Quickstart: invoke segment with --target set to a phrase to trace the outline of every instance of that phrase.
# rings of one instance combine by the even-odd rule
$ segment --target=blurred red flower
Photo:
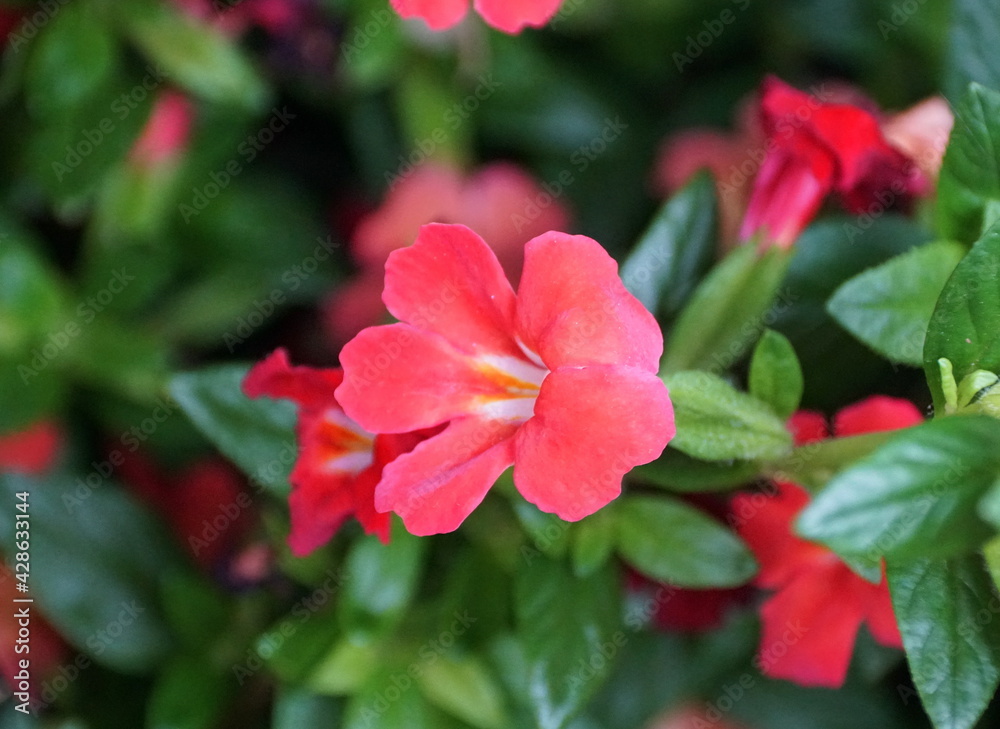
[[[290,365],[286,351],[278,349],[251,369],[244,381],[243,390],[250,397],[265,396],[293,400],[299,407],[297,430],[300,453],[290,477],[292,492],[290,497],[291,527],[288,543],[294,555],[305,556],[331,539],[348,517],[355,516],[367,533],[376,534],[384,543],[390,539],[390,515],[375,510],[374,493],[384,465],[414,447],[423,436],[413,433],[374,435],[363,429],[345,415],[333,393],[343,378],[342,371],[335,369],[318,369]]]
[[[184,152],[188,145],[194,118],[194,104],[183,94],[174,90],[168,90],[159,94],[146,123],[130,152],[130,161],[139,167],[148,168],[158,167],[174,160]]]
[[[562,0],[473,0],[473,5],[477,13],[491,26],[510,34],[517,34],[528,26],[539,28],[544,25],[553,17],[560,7]],[[392,6],[404,18],[420,17],[434,30],[443,30],[458,24],[468,11],[469,0],[391,0]]]
[[[47,471],[53,464],[62,444],[63,436],[58,426],[53,421],[39,421],[26,429],[0,436],[0,472],[8,471],[36,475]]]
[[[513,463],[517,490],[541,509],[573,522],[597,510],[619,495],[623,473],[658,456],[674,433],[672,407],[664,384],[657,375],[663,340],[657,322],[623,286],[613,259],[595,240],[551,231],[526,243],[523,275],[516,296],[494,253],[482,239],[463,225],[424,225],[413,246],[392,252],[386,265],[385,303],[402,323],[365,329],[340,352],[345,379],[335,394],[349,416],[373,432],[401,433],[448,423],[444,430],[386,466],[375,494],[376,509],[399,513],[410,532],[422,535],[453,531],[481,501],[498,476]]]
[[[885,578],[876,586],[855,573],[831,551],[820,545],[802,540],[793,533],[793,521],[810,500],[807,491],[792,483],[778,482],[776,493],[762,504],[749,494],[737,495],[733,505],[739,533],[752,548],[762,567],[755,584],[775,592],[760,608],[763,627],[758,665],[765,674],[805,685],[840,687],[846,677],[857,632],[863,621],[879,643],[895,647],[902,647]],[[882,396],[874,396],[842,410],[834,417],[833,434],[841,437],[908,427],[924,421],[919,409],[908,401]],[[795,414],[788,424],[799,445],[828,437],[825,418],[819,413],[804,411]]]

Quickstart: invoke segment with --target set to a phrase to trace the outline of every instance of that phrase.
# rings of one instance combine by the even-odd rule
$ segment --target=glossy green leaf
[[[510,725],[503,706],[502,692],[495,678],[483,662],[472,656],[456,658],[445,655],[423,666],[418,679],[422,692],[431,703],[468,724],[479,729],[504,729]]]
[[[182,561],[155,520],[101,473],[115,471],[112,463],[99,463],[94,471],[76,478],[64,475],[47,477],[43,482],[9,474],[0,476],[0,498],[11,506],[0,511],[0,536],[4,545],[14,544],[16,493],[28,492],[31,518],[31,567],[28,585],[40,611],[70,643],[100,663],[121,672],[137,673],[155,670],[169,649],[172,640],[159,608],[158,578],[164,571],[182,569]]]
[[[992,531],[976,514],[976,504],[1000,473],[1000,422],[986,416],[972,415],[934,420],[898,433],[880,449],[837,475],[800,514],[796,530],[807,539],[818,541],[847,556],[875,563],[881,556],[897,558],[946,557],[976,548]]]
[[[287,478],[298,452],[294,432],[296,412],[293,403],[266,398],[250,399],[243,394],[241,384],[249,368],[242,365],[226,365],[178,375],[171,379],[169,389],[171,395],[195,426],[228,457],[248,474],[253,482],[277,494],[286,494],[289,488]]]
[[[622,498],[616,509],[617,541],[618,551],[626,562],[653,579],[688,588],[731,587],[746,583],[754,574],[758,566],[747,546],[726,527],[697,509],[674,499],[660,496],[628,496]]]
[[[708,369],[715,372],[728,370],[739,361],[765,328],[768,312],[779,295],[779,288],[791,259],[791,251],[773,248],[762,254],[752,245],[743,245],[733,251],[704,278],[687,302],[667,340],[661,372],[672,373],[693,369]]]
[[[945,286],[932,316],[923,353],[924,368],[934,397],[936,411],[940,412],[943,406],[939,358],[947,358],[951,363],[955,379],[960,382],[968,375],[977,370],[1000,372],[1000,229],[986,233],[959,264]]]
[[[389,544],[383,544],[376,536],[368,535],[357,541],[346,558],[346,582],[339,606],[340,620],[349,637],[355,640],[369,640],[383,635],[394,627],[403,616],[418,587],[428,546],[428,540],[411,535],[397,520]]]
[[[231,676],[228,671],[221,671],[200,657],[181,656],[172,660],[164,667],[157,680],[149,701],[147,725],[148,729],[209,729],[216,725],[232,690]]]
[[[670,446],[690,456],[705,460],[776,458],[789,453],[793,440],[782,420],[774,414],[767,405],[751,395],[738,391],[721,378],[708,372],[688,371],[669,375],[665,379],[674,407],[677,432]]]
[[[1000,93],[972,83],[954,109],[955,123],[940,173],[938,186],[937,221],[940,234],[947,238],[965,242],[973,242],[982,232],[984,211],[989,200],[1000,200]]]
[[[162,73],[173,81],[209,101],[258,109],[266,103],[269,91],[259,75],[238,47],[224,35],[183,15],[179,8],[150,0],[137,0],[119,7],[118,19],[124,24],[125,31],[130,38],[160,69]]]
[[[944,87],[947,94],[952,100],[958,100],[965,91],[971,81],[990,87],[1000,89],[1000,61],[995,50],[1000,46],[1000,16],[991,0],[952,0],[947,55],[945,64]]]
[[[793,347],[786,337],[775,331],[768,329],[764,333],[758,343],[751,358],[748,384],[750,394],[760,400],[769,404],[777,415],[787,419],[798,407],[802,396],[804,385],[802,371]]]
[[[888,562],[887,572],[894,610],[906,653],[911,675],[924,707],[937,729],[971,729],[989,704],[1000,681],[1000,621],[994,608],[1000,601],[980,555],[968,555],[948,560],[922,560],[906,563]]]
[[[617,651],[614,637],[621,633],[617,577],[612,569],[606,568],[583,578],[577,577],[562,563],[539,557],[519,573],[516,591],[517,632],[526,663],[524,679],[535,721],[539,729],[562,729],[585,704],[606,678]]]
[[[948,278],[966,252],[965,247],[953,242],[941,241],[914,249],[851,279],[841,286],[827,304],[827,310],[842,326],[871,348],[893,361],[915,366],[922,366],[925,336],[939,296]]]
[[[651,312],[671,316],[678,311],[691,292],[695,284],[710,264],[717,244],[715,187],[710,175],[701,172],[663,205],[628,257],[621,266],[620,275],[627,289]]]

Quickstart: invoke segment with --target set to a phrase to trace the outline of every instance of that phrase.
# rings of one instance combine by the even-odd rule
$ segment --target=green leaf
[[[338,725],[341,711],[339,702],[326,696],[320,696],[300,687],[289,686],[281,689],[275,702],[272,717],[271,729],[302,729],[306,727],[313,729],[330,729]]]
[[[603,566],[614,551],[616,528],[615,511],[613,507],[602,509],[578,522],[572,529],[572,557],[574,572],[579,576],[583,577],[591,574]]]
[[[792,481],[809,490],[815,491],[821,489],[840,471],[862,458],[872,453],[898,434],[891,430],[841,438],[833,438],[798,446],[785,458],[771,464],[770,475],[775,479]]]
[[[262,79],[237,46],[227,37],[208,26],[188,18],[172,5],[148,0],[135,0],[125,5],[116,6],[116,15],[124,25],[125,32],[131,39],[159,68],[161,74],[206,100],[224,105],[236,105],[251,109],[260,109],[266,102],[269,92]]]
[[[418,589],[429,541],[412,535],[396,520],[390,542],[383,545],[375,535],[367,535],[356,542],[346,558],[346,583],[341,601],[338,607],[341,624],[352,640],[363,641],[382,636],[396,626],[402,617]]]
[[[360,645],[344,640],[337,644],[314,666],[310,661],[310,672],[308,678],[308,686],[317,692],[326,695],[349,695],[358,691],[376,671],[380,665],[379,644],[366,644]],[[292,644],[283,652],[286,656],[286,663],[294,661],[300,656],[296,645]]]
[[[669,447],[661,457],[651,463],[639,466],[630,472],[629,477],[647,483],[673,491],[688,492],[725,491],[747,483],[758,477],[762,471],[761,465],[752,461],[741,461],[725,462],[697,460]]]
[[[882,556],[897,558],[948,557],[979,546],[992,531],[976,514],[976,504],[1000,473],[1000,422],[986,416],[972,415],[938,419],[900,432],[879,450],[837,475],[800,515],[796,529],[805,538],[823,543],[839,553],[874,563]]]
[[[84,479],[61,475],[47,477],[44,482],[9,474],[0,476],[0,496],[6,504],[15,505],[15,493],[28,492],[32,527],[30,588],[40,610],[63,637],[102,664],[124,673],[141,673],[157,667],[171,645],[171,637],[159,611],[158,578],[164,571],[183,569],[180,558],[154,518],[95,470]],[[0,538],[5,546],[13,544],[15,531],[14,508],[0,510]]]
[[[948,560],[921,560],[910,563],[887,562],[887,574],[895,613],[913,679],[924,707],[937,729],[971,729],[989,704],[1000,681],[1000,623],[994,610],[998,597],[980,555],[968,555]]]
[[[672,373],[692,369],[707,369],[717,372],[725,371],[735,365],[764,329],[768,312],[778,297],[779,288],[791,259],[791,251],[774,248],[760,254],[754,245],[744,245],[735,249],[703,279],[681,312],[666,345],[661,372]]]
[[[945,286],[932,316],[923,353],[924,369],[933,394],[936,413],[943,410],[943,398],[939,358],[950,359],[956,381],[960,382],[968,375],[977,370],[1000,372],[1000,263],[1000,230],[986,233],[958,265]]]
[[[983,229],[984,211],[989,200],[1000,200],[1000,93],[973,83],[955,108],[955,124],[940,171],[936,212],[939,231],[943,237],[964,242],[975,241]]]
[[[232,681],[228,672],[221,672],[201,657],[182,656],[174,659],[164,667],[158,678],[149,701],[147,725],[148,729],[209,729],[215,725],[232,691]]]
[[[415,685],[416,664],[411,672],[404,665],[393,670],[387,668],[377,674],[359,691],[352,696],[344,712],[343,729],[372,729],[376,727],[405,727],[409,729],[452,729],[452,725],[442,713],[429,704]]]
[[[706,460],[776,458],[789,453],[793,440],[782,420],[775,415],[766,404],[748,394],[737,391],[722,378],[706,372],[692,371],[678,373],[664,377],[674,406],[677,433],[670,445],[690,456]]]
[[[4,282],[0,290],[0,355],[20,355],[36,342],[40,349],[49,348],[59,353],[73,336],[73,332],[79,333],[79,323],[59,321],[62,298],[59,282],[55,274],[43,259],[35,254],[33,242],[18,227],[0,218],[0,281]],[[71,323],[74,327],[66,330]]]
[[[482,729],[503,729],[511,725],[504,712],[502,693],[496,680],[484,664],[475,657],[454,658],[443,654],[425,665],[418,678],[420,687],[427,699],[436,706],[472,726]]]
[[[515,497],[512,506],[529,539],[529,544],[549,557],[560,558],[565,555],[570,545],[570,524],[553,514],[542,511],[537,507],[521,498]],[[509,472],[500,477],[503,479],[509,478]]]
[[[731,587],[743,584],[755,574],[757,565],[747,546],[726,527],[697,509],[674,499],[657,496],[623,497],[616,507],[617,545],[622,558],[641,572],[658,581],[689,588]]]
[[[66,384],[55,364],[56,360],[46,358],[44,348],[36,348],[14,359],[0,358],[0,434],[20,430],[57,411],[65,402]]]
[[[676,313],[690,294],[695,283],[710,265],[717,244],[715,187],[710,174],[701,173],[696,176],[662,206],[654,219],[621,267],[620,274],[625,286],[649,311],[669,317]]]
[[[242,393],[241,385],[248,368],[242,365],[227,365],[174,376],[169,385],[170,394],[196,427],[228,457],[248,474],[252,482],[283,496],[289,489],[287,478],[298,452],[294,432],[296,410],[292,403],[264,398],[251,400]]]
[[[893,361],[915,366],[922,366],[925,336],[938,298],[948,278],[966,252],[965,246],[948,241],[940,241],[914,249],[851,279],[841,286],[827,304],[827,310],[844,328],[873,349]]]
[[[175,634],[190,652],[203,651],[225,632],[228,627],[230,605],[226,597],[210,582],[191,572],[178,572],[165,574],[161,588],[164,613]]]
[[[788,418],[797,409],[801,400],[804,385],[802,371],[791,343],[780,333],[767,329],[756,346],[750,363],[749,380],[750,394],[771,406],[775,413],[781,417]]]
[[[539,557],[519,573],[516,594],[517,632],[527,665],[524,676],[532,710],[539,729],[562,729],[585,704],[608,675],[611,663],[617,651],[616,637],[624,638],[620,624],[619,586],[614,571],[608,567],[587,577],[578,578],[562,563]]]
[[[976,82],[992,88],[1000,88],[1000,63],[996,51],[1000,44],[1000,16],[991,0],[952,0],[948,46],[943,84],[948,97],[954,100],[959,98],[970,82]]]
[[[77,311],[84,312],[80,335],[72,339],[66,351],[66,365],[76,377],[102,389],[117,392],[136,401],[151,404],[161,392],[168,374],[168,350],[165,342],[146,331],[122,324],[109,316],[100,316],[100,308],[91,308],[91,302],[96,303],[97,299],[87,298]]]

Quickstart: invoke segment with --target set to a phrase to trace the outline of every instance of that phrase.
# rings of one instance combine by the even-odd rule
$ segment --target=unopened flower
[[[622,285],[614,260],[592,239],[552,231],[527,242],[519,291],[515,294],[494,253],[478,235],[462,225],[424,225],[414,246],[392,252],[386,265],[385,304],[401,323],[368,328],[345,346],[340,356],[345,378],[336,395],[348,415],[372,432],[399,433],[446,424],[445,429],[386,466],[374,497],[377,510],[397,512],[412,533],[421,535],[453,531],[481,501],[497,477],[513,463],[516,489],[539,508],[573,522],[601,508],[620,493],[622,476],[634,466],[657,458],[674,433],[672,407],[665,387],[657,374],[663,339],[656,321]]]

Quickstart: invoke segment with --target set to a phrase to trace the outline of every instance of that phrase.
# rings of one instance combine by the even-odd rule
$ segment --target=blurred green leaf
[[[209,101],[225,105],[237,105],[252,109],[259,109],[265,105],[269,93],[267,87],[249,61],[232,41],[206,24],[199,23],[183,15],[180,8],[154,0],[134,0],[126,4],[116,6],[115,16],[131,40],[173,81]]]
[[[759,341],[751,358],[748,383],[750,394],[760,400],[769,404],[777,415],[784,418],[791,416],[799,406],[804,388],[802,371],[793,347],[785,337],[776,331],[767,329]]]
[[[717,372],[726,371],[736,364],[764,330],[768,312],[778,297],[780,286],[791,259],[791,251],[774,247],[760,254],[753,244],[745,244],[735,249],[702,280],[682,310],[667,341],[661,372],[672,373],[693,369],[705,369]]]
[[[46,335],[58,337],[59,318],[62,301],[61,284],[54,271],[34,250],[34,245],[23,230],[6,220],[0,219],[0,280],[3,284],[0,288],[0,355],[22,352]],[[42,347],[53,344],[47,339],[39,343]]]
[[[193,572],[170,572],[163,576],[161,588],[163,611],[173,631],[185,648],[191,654],[204,650],[225,633],[230,617],[228,600],[215,586]]]
[[[792,444],[792,438],[783,421],[775,415],[767,405],[751,395],[737,391],[723,379],[707,372],[689,371],[669,375],[664,378],[673,402],[677,432],[670,446],[690,456],[706,460],[777,458],[788,453]]]
[[[415,684],[415,680],[404,666],[394,671],[387,668],[379,672],[359,691],[349,699],[343,721],[343,729],[370,729],[374,727],[405,727],[409,729],[452,729],[441,713],[427,702]]]
[[[656,461],[637,467],[630,472],[630,478],[635,478],[643,482],[678,492],[697,492],[729,490],[754,480],[762,471],[761,465],[753,461],[737,461],[727,462],[698,460],[669,447]]]
[[[971,415],[934,420],[898,433],[884,446],[834,477],[798,517],[797,530],[804,538],[824,543],[836,552],[874,564],[882,556],[894,558],[945,557],[973,549],[985,541],[992,531],[976,514],[976,504],[1000,473],[1000,453],[995,446],[1000,440],[1000,422],[986,416]]]
[[[312,666],[308,681],[309,688],[325,695],[349,695],[358,691],[376,671],[380,665],[379,644],[366,644],[360,645],[344,640],[333,646],[322,660]],[[297,641],[293,641],[286,652],[289,660],[293,660],[303,651]],[[310,648],[310,653],[315,652]]]
[[[943,84],[946,94],[953,100],[958,100],[966,90],[969,83],[974,82],[1000,90],[1000,62],[995,51],[1000,45],[1000,17],[990,0],[952,0],[948,45]]]
[[[538,729],[561,729],[579,711],[607,677],[619,646],[614,641],[621,635],[619,590],[615,573],[609,566],[583,578],[576,577],[564,564],[540,556],[519,573],[516,594],[516,610],[519,639],[524,651],[528,697]]]
[[[168,350],[165,342],[149,333],[120,323],[107,315],[102,315],[105,290],[95,296],[83,297],[77,307],[77,319],[80,323],[80,335],[71,340],[65,355],[66,365],[77,377],[104,389],[114,391],[143,403],[153,403],[161,392],[168,374]]]
[[[620,275],[627,288],[651,312],[669,317],[676,313],[690,294],[699,278],[710,266],[717,243],[715,187],[710,174],[700,173],[664,204],[622,265]]]
[[[445,655],[424,666],[418,678],[419,685],[427,699],[439,708],[479,729],[504,729],[510,726],[503,707],[502,693],[495,679],[482,661],[472,656],[456,658]]]
[[[982,231],[984,210],[989,200],[1000,200],[1000,92],[972,83],[954,109],[955,123],[942,165],[939,177],[936,213],[939,232],[946,238],[968,243],[975,241]]]
[[[358,641],[370,640],[383,636],[397,625],[403,617],[418,588],[429,541],[412,535],[396,520],[390,542],[383,545],[376,536],[368,535],[356,541],[345,560],[346,584],[339,607],[340,622],[350,639]]]
[[[853,335],[890,360],[914,366],[921,366],[925,337],[937,300],[949,276],[966,252],[966,247],[953,242],[940,241],[914,249],[851,279],[841,286],[827,304],[827,311]]]
[[[992,607],[999,599],[980,555],[968,555],[948,560],[923,560],[907,563],[887,562],[887,574],[895,613],[913,680],[924,707],[937,729],[971,729],[991,701],[1000,679],[1000,624]]]
[[[209,729],[217,724],[218,719],[229,700],[232,689],[231,677],[228,672],[223,672],[200,657],[179,656],[166,664],[158,677],[149,701],[147,729]]]
[[[936,412],[943,412],[943,399],[939,358],[946,358],[951,362],[955,378],[958,382],[976,370],[985,370],[996,373],[1000,372],[1000,281],[996,274],[1000,267],[1000,230],[991,230],[982,237],[959,263],[945,285],[931,319],[923,352],[924,369],[934,398]]]
[[[757,564],[747,546],[726,527],[697,509],[672,498],[663,496],[626,496],[616,505],[617,547],[624,560],[652,579],[688,588],[733,587],[747,582],[756,572]]]
[[[14,359],[0,358],[0,434],[23,429],[38,420],[56,413],[65,401],[67,388],[54,359],[44,356],[53,352],[57,358],[59,350],[47,343],[40,347],[36,347]]]
[[[529,546],[533,547],[549,557],[559,558],[565,555],[570,545],[570,525],[554,514],[542,511],[536,506],[517,496],[512,503],[514,511],[523,526],[529,541]],[[501,478],[509,478],[508,474],[504,474]]]
[[[100,663],[123,673],[137,673],[155,670],[172,643],[159,608],[158,577],[167,569],[182,569],[179,556],[153,518],[101,474],[115,470],[111,462],[103,462],[85,477],[51,476],[42,481],[11,475],[0,475],[0,494],[6,504],[15,505],[15,494],[27,491],[31,518],[31,556],[30,589],[45,616],[69,642]],[[14,544],[15,510],[9,507],[0,512],[0,535],[5,546]]]
[[[614,508],[604,508],[578,522],[572,529],[572,558],[574,573],[581,577],[588,576],[603,566],[614,552],[617,525]]]
[[[820,490],[840,471],[862,458],[871,454],[898,434],[893,431],[882,431],[841,438],[830,438],[798,446],[786,457],[771,464],[770,475],[780,480],[790,480],[809,490]]]
[[[98,15],[91,3],[75,2],[59,8],[31,46],[25,81],[29,108],[35,116],[58,115],[64,110],[75,106],[99,89],[111,72],[116,61],[118,50],[115,37],[105,20]]]
[[[224,365],[195,372],[176,375],[170,380],[169,393],[198,429],[257,484],[280,496],[286,495],[289,489],[288,476],[298,452],[294,432],[296,409],[292,403],[264,398],[252,400],[242,393],[241,386],[248,369],[245,365]]]
[[[280,690],[274,705],[271,725],[272,729],[332,729],[339,725],[341,711],[340,702],[325,696],[320,696],[300,687],[288,686]]]

